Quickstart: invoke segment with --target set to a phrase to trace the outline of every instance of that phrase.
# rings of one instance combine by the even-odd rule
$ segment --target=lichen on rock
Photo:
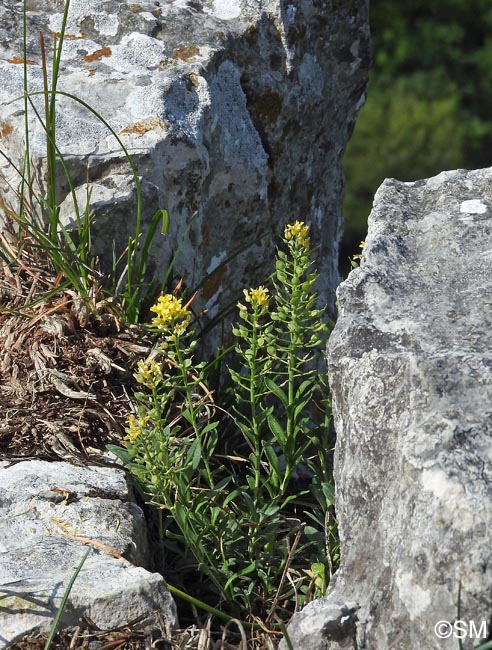
[[[182,242],[175,270],[190,288],[207,283],[206,296],[197,296],[197,308],[206,307],[211,319],[226,305],[234,304],[244,286],[261,283],[272,269],[274,238],[288,221],[299,217],[310,223],[313,240],[318,242],[322,297],[333,309],[338,263],[337,244],[341,234],[342,156],[365,92],[369,63],[368,1],[349,3],[315,2],[292,3],[254,0],[229,2],[206,0],[132,3],[113,0],[71,0],[58,89],[81,97],[104,117],[121,138],[135,160],[142,181],[144,225],[158,208],[168,209],[171,219],[170,235],[157,238],[150,266],[157,277],[164,277],[170,258]],[[85,191],[87,170],[100,198],[94,193],[94,249],[104,266],[110,263],[113,238],[120,251],[133,231],[135,193],[129,167],[116,141],[96,118],[74,100],[59,96],[57,138],[79,193]],[[22,102],[8,103],[23,94],[22,79],[22,48],[22,7],[5,0],[0,1],[1,146],[18,163],[24,156]],[[49,54],[51,35],[60,34],[64,2],[50,3],[34,0],[28,3],[29,88],[34,92],[42,87],[38,31],[44,31]],[[31,112],[31,154],[42,186],[45,134]],[[61,180],[57,188],[63,224],[73,225],[73,208],[67,183]],[[207,282],[207,269],[217,254],[231,260],[221,281]],[[16,187],[15,173],[2,158],[0,172]],[[8,184],[2,181],[0,190],[12,199]],[[42,114],[42,96],[32,99]]]

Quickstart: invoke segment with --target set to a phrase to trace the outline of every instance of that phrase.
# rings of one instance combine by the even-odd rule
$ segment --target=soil
[[[20,313],[0,312],[0,342],[2,353],[0,372],[0,404],[3,414],[0,430],[0,459],[44,458],[50,460],[68,460],[77,464],[99,462],[107,444],[121,444],[124,434],[124,421],[133,408],[129,395],[136,389],[132,372],[136,361],[150,353],[151,342],[145,340],[139,328],[129,328],[110,334],[96,330],[100,327],[81,327],[74,314],[72,301],[62,295],[43,305],[44,314],[24,310]]]

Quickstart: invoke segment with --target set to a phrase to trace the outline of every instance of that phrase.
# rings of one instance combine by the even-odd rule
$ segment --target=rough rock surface
[[[341,159],[358,111],[364,101],[369,61],[368,0],[305,0],[293,3],[283,0],[171,0],[134,3],[129,0],[72,0],[58,89],[76,94],[102,114],[125,143],[135,160],[142,182],[144,221],[159,207],[168,209],[171,216],[171,234],[158,240],[154,258],[154,273],[163,276],[171,256],[183,242],[175,269],[191,288],[201,285],[201,305],[207,304],[210,319],[223,307],[235,302],[241,289],[264,280],[273,256],[273,233],[278,233],[285,223],[301,217],[312,225],[313,241],[320,244],[323,298],[334,304],[343,186]],[[83,204],[88,164],[98,236],[95,246],[103,261],[111,259],[110,239],[116,236],[121,246],[133,229],[135,193],[129,167],[116,141],[92,114],[71,99],[59,97],[57,141],[66,158]],[[18,165],[24,155],[22,102],[7,103],[22,94],[22,2],[0,1],[0,146]],[[48,54],[52,48],[52,35],[60,31],[63,6],[61,1],[29,0],[28,74],[31,91],[41,88],[41,75],[38,31],[45,32]],[[44,153],[44,132],[31,114],[31,154],[38,168]],[[62,220],[68,225],[75,223],[66,181],[61,180],[58,189]],[[16,187],[18,183],[4,159],[0,170]],[[42,112],[42,97],[32,99]]]
[[[0,465],[0,648],[29,633],[48,630],[72,575],[88,548],[91,552],[74,584],[62,622],[66,626],[79,624],[81,616],[87,616],[103,630],[127,624],[143,615],[142,625],[171,629],[176,623],[175,605],[162,577],[139,566],[146,563],[148,552],[143,512],[131,500],[123,470],[103,467],[76,467],[65,462],[26,461],[14,464],[3,461]],[[123,555],[125,559],[114,556],[111,551]]]
[[[443,625],[446,641],[435,635],[435,625],[440,621],[455,622],[459,586],[461,581],[461,620],[475,625],[463,640],[464,649],[479,645],[474,629],[484,641],[483,621],[491,634],[492,574],[490,531],[492,524],[492,271],[492,169],[473,171],[453,171],[410,184],[387,179],[378,191],[369,221],[369,231],[360,268],[352,272],[338,292],[340,315],[329,345],[329,360],[337,436],[336,459],[337,506],[342,550],[342,565],[326,599],[310,605],[295,619],[289,630],[298,649],[427,650],[458,647],[458,639]]]

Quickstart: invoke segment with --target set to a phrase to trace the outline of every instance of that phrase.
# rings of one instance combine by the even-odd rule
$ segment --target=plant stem
[[[260,455],[261,451],[259,447],[260,433],[257,415],[257,407],[259,400],[257,392],[257,371],[256,367],[258,360],[258,329],[259,325],[258,320],[258,307],[255,305],[252,317],[252,330],[251,357],[249,361],[250,378],[249,379],[249,396],[251,415],[252,432],[254,451],[253,463],[254,477],[254,493],[253,497],[256,506],[258,504],[260,488]]]
[[[186,403],[190,416],[192,426],[197,439],[200,443],[202,450],[202,460],[204,464],[208,485],[210,489],[214,489],[214,482],[207,456],[207,452],[203,444],[204,440],[196,416],[197,407],[193,404],[193,396],[188,378],[188,374],[186,369],[185,358],[180,343],[180,336],[176,333],[174,336],[174,340],[177,363],[181,376],[186,397]]]
[[[233,620],[239,620],[232,616],[231,616],[193,597],[174,586],[166,582],[169,592],[194,605],[200,609],[209,613],[226,622]],[[265,628],[255,623],[240,620],[240,622],[243,626],[252,628],[258,631],[265,631]]]

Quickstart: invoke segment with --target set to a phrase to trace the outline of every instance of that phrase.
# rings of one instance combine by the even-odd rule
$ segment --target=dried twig
[[[81,536],[73,534],[66,528],[66,526],[58,522],[53,518],[51,518],[52,523],[58,528],[66,535],[75,541],[81,542],[85,544],[88,544],[105,551],[109,553],[114,557],[118,559],[123,559],[125,558],[114,549],[101,542],[94,540]]]

